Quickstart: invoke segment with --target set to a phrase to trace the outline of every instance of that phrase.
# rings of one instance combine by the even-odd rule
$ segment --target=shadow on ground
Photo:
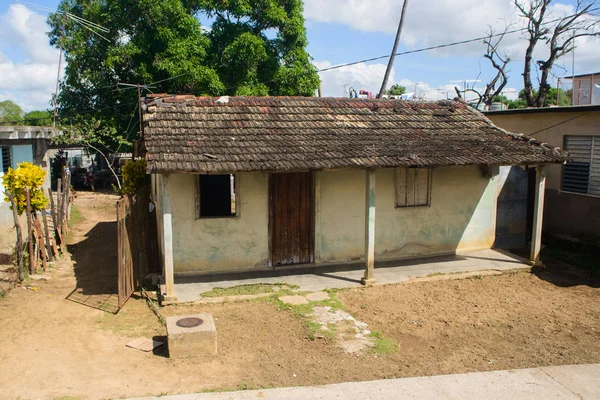
[[[77,283],[75,289],[67,298],[72,301],[111,312],[117,312],[118,296],[117,278],[118,274],[117,265],[117,221],[99,222],[80,241],[66,246],[74,263],[74,271]]]
[[[600,248],[593,246],[582,244],[546,240],[540,255],[540,259],[544,265],[540,267],[533,267],[532,271],[536,276],[557,286],[564,287],[569,287],[583,285],[595,288],[600,288]],[[526,257],[529,250],[528,248],[510,250],[515,254]]]

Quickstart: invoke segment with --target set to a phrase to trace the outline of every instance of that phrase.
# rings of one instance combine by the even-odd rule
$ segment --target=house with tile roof
[[[163,295],[167,299],[175,298],[174,281],[176,276],[236,271],[256,271],[306,265],[315,266],[336,264],[363,263],[365,270],[363,283],[370,284],[376,280],[375,262],[379,261],[451,254],[494,247],[498,198],[501,189],[500,168],[514,165],[536,167],[536,192],[531,261],[538,261],[546,165],[566,162],[568,154],[534,139],[497,128],[480,113],[460,101],[408,102],[395,100],[271,97],[203,97],[157,95],[146,99],[143,108],[144,135],[143,142],[157,210],[161,256],[166,283]]]

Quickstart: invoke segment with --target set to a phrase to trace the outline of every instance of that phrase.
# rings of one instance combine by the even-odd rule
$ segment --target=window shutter
[[[415,179],[415,183],[416,201],[415,205],[424,206],[429,205],[429,181],[430,169],[420,168],[415,170],[416,177]]]
[[[408,169],[404,168],[396,168],[395,171],[395,179],[396,201],[396,207],[407,207],[407,179]]]
[[[425,168],[399,168],[395,170],[395,187],[396,207],[428,206],[430,197],[430,189],[431,169]]]
[[[566,164],[563,170],[563,182],[562,189],[565,191],[587,194],[590,175],[590,166],[593,137],[589,136],[565,136],[565,147],[573,161]]]
[[[600,136],[593,137],[591,153],[591,161],[588,193],[591,195],[600,196]]]

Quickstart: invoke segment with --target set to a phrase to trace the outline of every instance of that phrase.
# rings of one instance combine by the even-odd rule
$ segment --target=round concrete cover
[[[191,328],[199,326],[204,322],[202,319],[194,317],[186,317],[188,318],[183,318],[177,321],[176,325],[183,328]]]

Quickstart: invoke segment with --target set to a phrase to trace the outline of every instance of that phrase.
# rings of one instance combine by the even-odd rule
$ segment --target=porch
[[[198,300],[201,294],[210,290],[215,287],[227,288],[240,285],[285,283],[299,286],[299,291],[318,291],[326,289],[359,287],[365,271],[364,263],[357,263],[322,267],[305,267],[285,268],[239,273],[204,275],[189,275],[175,277],[174,292],[178,302],[192,302]],[[448,256],[442,256],[391,262],[377,262],[375,266],[377,279],[376,284],[391,284],[404,282],[412,278],[425,277],[432,274],[444,274],[476,272],[503,271],[519,268],[525,268],[530,267],[526,260],[514,255],[501,251],[488,249]]]

